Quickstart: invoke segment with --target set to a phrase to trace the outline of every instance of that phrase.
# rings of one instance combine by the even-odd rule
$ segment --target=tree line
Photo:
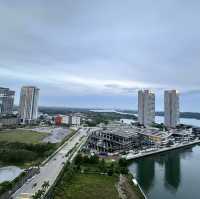
[[[8,164],[9,163],[10,164],[23,163],[36,160],[36,159],[43,158],[48,156],[54,151],[56,146],[55,144],[47,143],[34,144],[22,143],[17,143],[19,142],[14,143],[4,142],[0,142],[0,162]]]

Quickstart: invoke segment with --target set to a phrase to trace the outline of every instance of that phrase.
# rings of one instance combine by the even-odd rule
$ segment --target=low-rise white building
[[[66,124],[69,125],[70,123],[70,116],[65,116],[67,115],[63,116],[62,117],[62,124]]]
[[[71,121],[72,126],[73,125],[80,126],[81,124],[81,118],[77,116],[72,116]]]
[[[139,132],[140,136],[141,134],[141,139],[148,142],[153,143],[157,145],[164,145],[168,143],[172,134],[171,132],[160,131],[159,129],[153,128],[148,128],[150,129],[145,129]]]

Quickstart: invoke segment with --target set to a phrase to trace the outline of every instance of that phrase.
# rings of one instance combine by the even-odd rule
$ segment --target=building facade
[[[67,115],[66,115],[62,117],[62,124],[70,125],[71,123],[71,117]]]
[[[9,115],[9,116],[0,117],[0,127],[5,126],[10,126],[8,127],[13,126],[18,124],[18,117],[13,115]]]
[[[140,138],[140,143],[142,143],[142,145],[150,144],[157,145],[165,145],[170,141],[172,134],[172,133],[162,131],[159,129],[153,128],[150,128],[142,130],[139,132]]]
[[[13,110],[14,100],[15,91],[13,91],[8,88],[0,88],[0,115],[7,114],[11,114]]]
[[[170,128],[175,128],[179,122],[179,114],[180,116],[179,109],[179,93],[175,90],[166,90],[164,94],[164,122],[165,126],[169,127]]]
[[[141,90],[139,91],[138,92],[138,120],[140,124],[145,126],[145,127],[149,126],[153,123],[155,122],[155,94],[149,90]]]
[[[80,126],[81,124],[81,118],[78,116],[72,116],[71,119],[71,124],[76,126]]]
[[[19,110],[20,118],[22,123],[30,123],[36,121],[36,120],[38,116],[38,106],[39,94],[39,90],[37,87],[31,86],[25,86],[21,88],[20,101],[20,106]]]
[[[88,148],[93,149],[99,152],[116,152],[132,150],[133,148],[138,146],[139,142],[138,141],[138,133],[137,135],[138,129],[128,128],[98,128],[95,129],[91,130],[89,138],[87,142]]]
[[[80,126],[81,124],[81,117],[73,115],[57,115],[55,118],[55,124],[58,125],[67,125]]]
[[[62,116],[58,115],[55,117],[55,125],[60,126],[62,124],[62,120],[63,120]]]

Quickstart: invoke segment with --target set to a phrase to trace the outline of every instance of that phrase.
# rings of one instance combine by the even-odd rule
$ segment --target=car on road
[[[33,188],[37,186],[37,183],[34,183],[32,187]]]

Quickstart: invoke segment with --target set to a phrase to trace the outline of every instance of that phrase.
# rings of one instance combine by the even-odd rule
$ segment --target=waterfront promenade
[[[182,143],[178,144],[168,147],[160,149],[156,149],[151,151],[144,151],[137,154],[130,153],[125,156],[122,156],[125,157],[126,160],[132,160],[148,156],[161,153],[169,151],[174,150],[181,148],[182,148],[193,145],[198,144],[200,143],[200,140],[196,140],[191,142],[186,143]]]

